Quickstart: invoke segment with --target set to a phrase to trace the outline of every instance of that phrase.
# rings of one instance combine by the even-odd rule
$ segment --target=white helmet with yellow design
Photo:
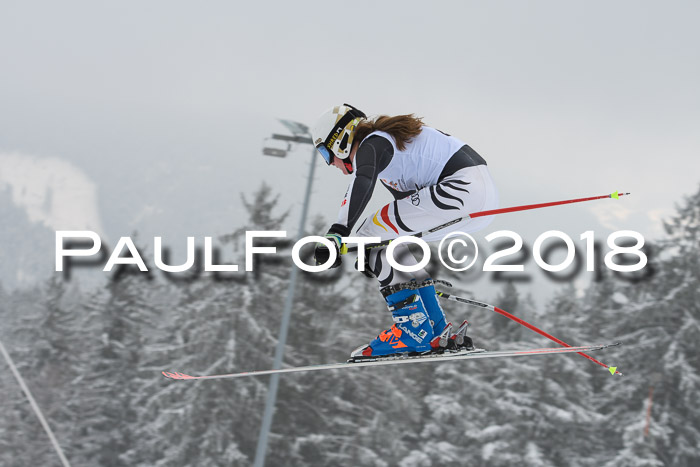
[[[352,173],[352,167],[349,161],[346,160],[350,154],[355,130],[360,121],[367,117],[363,112],[348,104],[344,104],[341,106],[336,106],[321,115],[317,120],[311,131],[313,143],[328,165],[332,163],[335,157],[342,160]]]

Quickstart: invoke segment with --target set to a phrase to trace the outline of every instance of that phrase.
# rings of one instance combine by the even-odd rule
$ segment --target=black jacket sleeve
[[[387,167],[392,160],[394,152],[393,147],[387,139],[377,134],[362,141],[357,151],[354,162],[355,172],[355,178],[346,197],[347,204],[349,203],[346,222],[335,223],[331,227],[328,233],[336,233],[343,236],[348,236],[371,198],[379,173]]]

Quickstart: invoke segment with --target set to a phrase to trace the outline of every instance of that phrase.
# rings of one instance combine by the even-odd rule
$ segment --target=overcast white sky
[[[264,179],[276,188],[298,216],[309,155],[304,147],[284,160],[261,157],[262,138],[285,129],[275,121],[276,116],[310,123],[329,106],[348,101],[371,115],[415,112],[429,124],[463,139],[485,157],[498,184],[502,206],[603,194],[616,190],[633,192],[629,199],[502,216],[488,230],[511,229],[531,237],[550,229],[564,230],[575,239],[585,230],[594,230],[604,237],[610,229],[634,229],[651,238],[660,235],[659,219],[672,214],[674,202],[697,189],[700,147],[700,29],[696,26],[700,11],[698,2],[596,1],[474,2],[360,1],[342,4],[331,2],[196,2],[172,1],[123,2],[0,2],[0,153],[60,159],[72,164],[96,184],[101,223],[112,238],[139,230],[144,236],[171,235],[173,244],[186,235],[218,235],[238,226],[242,208],[238,193],[251,191]],[[312,211],[333,219],[347,183],[338,171],[317,165]],[[296,231],[294,217],[287,228]]]

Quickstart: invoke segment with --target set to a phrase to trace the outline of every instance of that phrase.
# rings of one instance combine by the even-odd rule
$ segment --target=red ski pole
[[[460,302],[494,311],[516,322],[541,335],[565,347],[572,347],[572,346],[527,322],[495,306],[469,299],[448,294],[438,290],[437,295],[442,298]],[[621,372],[617,371],[616,367],[611,367],[582,352],[577,352],[578,354],[611,371],[622,376]]]
[[[610,198],[617,199],[621,196],[629,195],[631,193],[620,193],[616,191],[613,193],[605,195],[551,202],[510,207],[472,213],[467,215],[450,221],[423,232],[416,233],[411,235],[420,238],[426,235],[469,219],[474,218],[505,213],[536,209],[553,206],[583,202],[601,199]],[[365,245],[365,248],[377,248],[386,246],[393,240],[386,240],[378,243]],[[357,251],[357,246],[348,247],[344,243],[340,250],[341,255],[353,251]]]
[[[536,209],[553,206],[583,202],[601,199],[610,198],[617,199],[621,196],[629,195],[631,193],[620,193],[616,191],[616,192],[610,194],[598,196],[551,202],[519,206],[490,210],[478,212],[468,215],[468,218],[473,218],[486,216],[505,213]]]

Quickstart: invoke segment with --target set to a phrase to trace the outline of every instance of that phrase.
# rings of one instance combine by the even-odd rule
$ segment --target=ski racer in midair
[[[387,244],[395,245],[394,256],[399,264],[406,266],[419,264],[404,243],[390,242],[400,236],[419,235],[425,240],[434,241],[455,230],[473,232],[483,229],[491,222],[493,215],[607,198],[617,199],[630,193],[615,192],[606,195],[497,209],[498,195],[484,159],[462,141],[427,126],[412,115],[383,116],[370,120],[358,109],[346,104],[332,108],[321,116],[311,131],[314,145],[327,163],[354,177],[343,199],[338,219],[315,249],[316,264],[328,264],[335,252],[334,268],[340,265],[340,251],[347,252],[342,243],[342,237],[349,237],[371,197],[378,179],[393,195],[395,200],[363,220],[353,237],[378,237],[381,243],[368,245],[364,252],[365,264],[357,268],[379,281],[380,290],[392,314],[394,324],[370,342],[355,349],[346,362],[194,376],[179,372],[162,371],[165,377],[176,380],[207,380],[381,365],[392,365],[423,361],[439,362],[473,359],[568,353],[576,353],[603,367],[612,374],[623,374],[614,366],[610,366],[584,353],[614,347],[621,342],[573,346],[498,307],[471,299],[435,291],[434,282],[423,269],[408,273],[392,268],[387,259]],[[557,343],[559,347],[489,351],[475,348],[466,333],[468,324],[465,320],[454,333],[437,300],[437,294],[443,299],[459,302],[497,313]]]
[[[421,120],[412,115],[382,116],[370,120],[359,110],[347,104],[334,107],[321,115],[312,130],[313,142],[327,164],[334,166],[345,174],[354,176],[343,199],[337,221],[330,228],[326,235],[338,253],[334,268],[340,265],[342,238],[350,235],[371,197],[378,180],[396,199],[362,221],[354,236],[365,237],[380,237],[383,241],[424,231],[467,214],[497,208],[498,194],[484,159],[461,140],[424,125]],[[433,281],[425,270],[409,273],[392,268],[388,262],[385,248],[367,248],[365,252],[365,273],[376,278],[393,318],[394,324],[369,343],[358,348],[350,354],[353,361],[402,354],[418,354],[442,351],[456,337],[469,348],[472,340],[465,338],[467,327],[466,320],[455,333],[438,302]],[[427,241],[439,239],[451,231],[474,232],[484,228],[492,221],[492,215],[469,220],[422,237]],[[405,266],[419,264],[404,243],[394,249],[394,256]],[[330,259],[330,250],[320,242],[315,249],[316,263],[323,264]]]

